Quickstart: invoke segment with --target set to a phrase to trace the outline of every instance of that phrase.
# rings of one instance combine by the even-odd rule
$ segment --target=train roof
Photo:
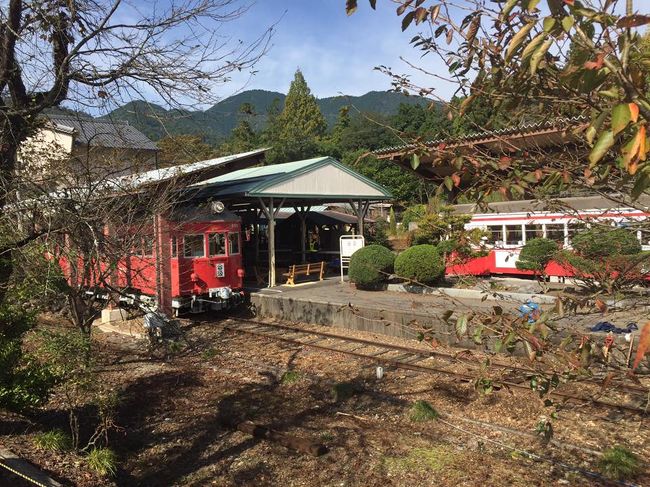
[[[627,207],[642,208],[646,210],[650,208],[650,196],[642,196],[633,202],[623,195],[612,195],[606,196],[593,195],[581,197],[572,197],[543,200],[527,200],[509,201],[489,203],[487,209],[478,207],[476,203],[453,205],[453,213],[462,214],[508,213],[521,213],[570,210],[580,211],[596,209],[602,210]]]

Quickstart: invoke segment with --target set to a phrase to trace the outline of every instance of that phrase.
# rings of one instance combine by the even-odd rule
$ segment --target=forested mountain
[[[262,90],[249,90],[225,99],[204,111],[167,110],[159,105],[142,101],[133,101],[115,110],[106,116],[118,120],[125,120],[135,126],[153,140],[158,140],[168,135],[193,134],[201,135],[209,143],[216,143],[228,137],[242,119],[246,118],[256,131],[265,128],[268,112],[276,102],[279,112],[283,109],[286,96],[282,93]],[[370,112],[385,116],[392,116],[398,112],[400,104],[424,105],[429,102],[421,97],[407,96],[392,92],[371,91],[361,96],[340,96],[318,99],[317,103],[330,128],[336,122],[340,108],[350,105],[352,113],[356,109],[362,112]],[[253,110],[252,114],[242,114],[240,110],[243,105],[249,105]]]

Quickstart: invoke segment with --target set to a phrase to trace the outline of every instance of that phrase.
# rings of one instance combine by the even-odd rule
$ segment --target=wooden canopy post
[[[276,273],[275,264],[276,260],[275,255],[275,219],[284,202],[283,198],[277,207],[274,207],[274,198],[271,197],[267,206],[262,198],[258,198],[261,207],[267,219],[268,225],[268,242],[269,264],[269,274],[268,287],[271,288],[276,286]]]
[[[362,236],[364,235],[363,222],[368,210],[370,205],[369,201],[358,200],[358,203],[353,200],[348,200],[353,209],[357,218],[357,230],[359,235]]]
[[[298,215],[300,222],[301,230],[300,228],[301,242],[301,263],[305,264],[306,260],[306,215],[310,210],[311,206],[294,207],[294,209]]]

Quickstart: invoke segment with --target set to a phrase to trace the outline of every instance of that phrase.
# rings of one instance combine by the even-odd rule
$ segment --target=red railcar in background
[[[642,209],[613,204],[611,200],[598,196],[566,198],[556,200],[557,204],[567,209],[561,210],[547,211],[543,209],[543,202],[534,200],[493,203],[489,204],[490,213],[475,213],[472,205],[457,205],[453,208],[456,213],[471,214],[473,219],[464,226],[467,230],[479,228],[488,234],[483,240],[482,248],[487,251],[487,255],[471,259],[465,262],[449,265],[446,270],[446,275],[467,275],[484,276],[497,275],[534,276],[534,271],[520,270],[516,266],[520,251],[527,241],[536,238],[546,238],[554,240],[563,248],[571,248],[571,241],[574,234],[596,222],[605,222],[614,226],[625,227],[646,219],[650,216],[649,208],[641,207],[650,201],[637,201]],[[548,265],[544,273],[552,278],[574,277],[574,273],[570,269],[552,261]],[[644,231],[636,230],[637,237],[640,241],[643,250],[650,250],[650,234]]]

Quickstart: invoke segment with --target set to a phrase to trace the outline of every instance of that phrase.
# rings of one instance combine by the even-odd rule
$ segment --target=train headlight
[[[232,295],[232,291],[231,289],[227,287],[223,287],[218,290],[218,295],[221,299],[226,300],[230,299],[231,295]]]

